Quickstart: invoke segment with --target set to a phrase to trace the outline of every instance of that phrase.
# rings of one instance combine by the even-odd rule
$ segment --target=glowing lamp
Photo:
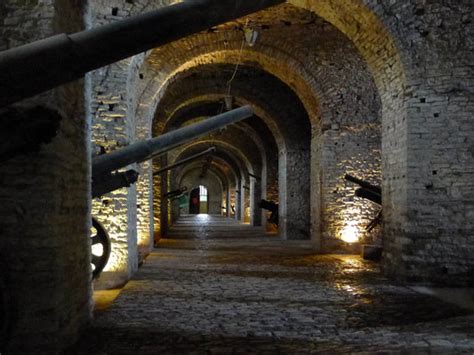
[[[224,97],[225,107],[227,111],[231,111],[233,107],[233,96],[229,95],[227,95]]]
[[[349,243],[355,243],[359,241],[358,232],[357,228],[355,226],[351,225],[347,225],[342,231],[341,234],[341,238],[344,242]]]
[[[255,44],[259,35],[258,31],[256,29],[250,28],[245,28],[244,30],[245,40],[250,47],[253,47]]]

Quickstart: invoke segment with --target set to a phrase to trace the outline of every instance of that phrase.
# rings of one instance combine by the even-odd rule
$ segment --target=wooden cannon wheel
[[[100,274],[105,267],[107,263],[110,256],[111,248],[111,243],[108,235],[104,227],[94,218],[92,218],[91,239],[91,259],[92,275],[94,280]]]

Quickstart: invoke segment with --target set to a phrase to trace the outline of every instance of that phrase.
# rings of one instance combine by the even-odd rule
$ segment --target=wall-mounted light
[[[233,96],[229,95],[227,95],[224,97],[225,107],[227,111],[231,111],[233,107]]]
[[[353,225],[346,225],[342,231],[341,232],[341,238],[344,242],[349,243],[355,243],[359,241],[358,229]]]
[[[244,28],[244,32],[245,38],[246,43],[251,47],[253,47],[258,39],[259,33],[256,29],[248,27],[246,28]]]

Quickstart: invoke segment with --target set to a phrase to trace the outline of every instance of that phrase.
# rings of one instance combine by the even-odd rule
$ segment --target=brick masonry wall
[[[379,97],[369,104],[375,108],[359,115],[362,121],[346,124],[339,122],[345,115],[327,116],[337,96],[329,89],[340,86],[346,79],[357,80],[357,75],[340,75],[337,82],[318,76],[318,66],[330,68],[330,63],[317,59],[323,45],[336,45],[336,40],[329,33],[337,34],[333,27],[316,19],[301,26],[284,24],[264,31],[255,47],[244,51],[245,58],[277,76],[295,91],[309,114],[313,127],[313,137],[324,137],[325,148],[313,141],[313,159],[312,167],[313,209],[312,233],[335,234],[325,229],[324,212],[330,191],[345,191],[334,182],[339,180],[341,167],[334,168],[331,177],[320,157],[334,157],[342,161],[360,161],[360,151],[352,157],[332,147],[339,132],[338,144],[352,147],[360,133],[350,138],[347,133],[367,129],[361,136],[372,137],[373,126],[368,125],[378,112],[376,105],[379,99],[382,111],[382,160],[384,201],[385,265],[388,273],[401,278],[427,280],[438,278],[440,282],[462,281],[473,267],[469,248],[472,232],[469,218],[471,205],[469,175],[469,138],[458,134],[459,130],[469,136],[471,127],[466,118],[472,113],[471,84],[472,70],[466,60],[472,56],[472,46],[468,39],[472,34],[472,3],[466,0],[454,3],[447,0],[437,0],[430,3],[397,1],[351,0],[342,3],[334,0],[290,0],[293,4],[312,11],[332,24],[351,40],[366,63],[374,79]],[[139,87],[138,126],[147,127],[173,75],[197,65],[237,61],[242,37],[239,31],[219,31],[191,37],[153,52],[148,58],[148,67],[140,70],[149,80],[149,86],[143,80]],[[379,160],[375,140],[366,147],[375,156],[369,161],[350,168],[364,171],[365,176],[376,179],[370,170]],[[357,58],[357,51],[348,51],[339,56],[342,64],[347,57]],[[325,124],[334,122],[341,126],[333,132],[325,129]],[[444,140],[439,139],[439,127],[443,127]],[[354,106],[344,97],[347,109]],[[357,73],[366,73],[367,69],[359,67]],[[324,34],[318,42],[318,33]],[[342,200],[339,195],[333,202]],[[361,101],[357,107],[364,107]]]
[[[466,119],[472,115],[472,67],[467,63],[472,56],[472,23],[473,3],[469,1],[434,1],[429,3],[397,1],[382,3],[374,1],[346,1],[343,6],[334,1],[295,1],[291,2],[311,9],[334,24],[350,38],[359,49],[373,74],[381,96],[383,117],[382,155],[383,171],[385,268],[388,274],[402,280],[415,280],[429,283],[460,284],[472,283],[473,260],[472,255],[472,200],[469,172],[472,168],[469,139],[473,127]]]
[[[39,152],[19,155],[0,165],[0,249],[1,277],[5,279],[11,302],[9,307],[12,317],[10,340],[6,353],[54,353],[75,342],[80,330],[91,317],[90,244],[88,239],[90,222],[90,154],[87,131],[89,124],[87,120],[84,96],[84,82],[80,80],[15,105],[21,109],[41,104],[63,116],[57,134],[51,143],[43,145]],[[0,49],[6,49],[46,37],[58,32],[74,32],[84,28],[85,1],[30,1],[5,0],[0,3]]]
[[[135,140],[135,133],[134,114],[130,110],[129,103],[133,102],[133,95],[126,89],[129,81],[129,72],[133,70],[131,60],[128,59],[91,72],[89,76],[92,84],[91,106],[92,120],[92,140],[93,144],[104,148],[107,153],[128,145]],[[109,261],[99,278],[95,283],[95,288],[111,288],[125,283],[138,268],[138,256],[136,222],[136,211],[137,207],[136,186],[117,190],[94,200],[92,204],[92,214],[101,222],[108,233],[112,243],[112,249]],[[91,27],[103,25],[121,19],[113,14],[116,3],[94,2],[91,8]],[[136,169],[133,165],[123,170]]]
[[[291,239],[304,239],[309,237],[309,121],[301,105],[296,101],[293,93],[274,77],[260,72],[252,73],[252,69],[243,66],[233,82],[232,93],[236,98],[245,97],[254,106],[263,107],[269,119],[263,119],[270,127],[277,126],[285,135],[285,146],[280,145],[280,169],[282,173],[279,177],[280,186],[279,190],[280,194],[282,226],[282,236]],[[224,66],[218,66],[214,69],[210,65],[210,69],[203,67],[191,77],[188,72],[182,81],[176,80],[174,84],[169,87],[166,95],[162,100],[156,117],[159,119],[167,117],[168,112],[173,112],[173,107],[180,106],[190,98],[199,96],[206,100],[206,95],[223,95],[226,91],[226,79],[231,77],[233,68],[228,69]],[[238,143],[239,135],[229,136],[230,142]],[[247,155],[250,160],[255,150],[251,150]],[[286,159],[287,152],[292,152],[290,159]],[[286,193],[286,188],[294,188],[290,193]],[[286,222],[291,221],[288,230]],[[287,198],[289,205],[285,206]]]
[[[152,191],[149,187],[152,183],[151,168],[151,162],[146,162],[139,167],[131,166],[140,172],[141,176],[135,187],[127,190],[123,189],[110,194],[103,199],[93,202],[93,212],[109,231],[114,241],[111,260],[97,286],[102,287],[112,287],[126,281],[137,268],[137,262],[150,252],[153,242]],[[151,138],[151,124],[140,125],[135,122],[135,113],[139,91],[134,88],[139,87],[141,78],[139,70],[143,55],[138,55],[93,72],[91,76],[93,81],[92,103],[93,107],[93,142],[112,150],[140,139]],[[93,21],[91,25],[94,27],[110,23],[141,13],[172,4],[178,2],[173,0],[155,1],[96,0],[91,4]]]
[[[331,159],[322,162],[323,155],[313,154],[312,195],[312,236],[319,250],[323,244],[333,244],[350,215],[354,217],[362,212],[358,222],[360,231],[375,213],[373,206],[363,201],[353,201],[353,189],[340,187],[344,184],[344,166],[333,163],[354,161],[347,167],[359,172],[362,177],[379,176],[377,183],[380,183],[380,102],[374,82],[366,66],[353,44],[329,24],[317,18],[310,24],[294,23],[290,26],[271,25],[260,33],[259,39],[253,48],[244,47],[242,59],[245,64],[252,65],[258,63],[261,67],[275,75],[293,89],[303,103],[313,123],[313,151],[318,153],[317,146],[324,144]],[[160,94],[155,94],[160,84],[162,94],[179,76],[175,76],[165,82],[167,72],[173,76],[173,70],[182,70],[201,66],[207,63],[238,62],[241,34],[237,31],[223,31],[193,36],[169,47],[165,46],[152,52],[148,59],[150,75],[156,79],[146,89],[142,98],[147,101],[146,96],[152,96],[161,103]],[[334,149],[335,136],[325,140],[323,134],[333,123],[344,126],[344,134],[338,139],[342,146],[351,146],[352,150]],[[362,134],[358,134],[365,129],[369,131],[362,137],[373,139],[367,144],[356,144]],[[315,179],[317,175],[325,178],[321,180]],[[142,106],[148,109],[154,105]],[[319,181],[323,189],[318,188]],[[280,12],[288,13],[289,9]]]

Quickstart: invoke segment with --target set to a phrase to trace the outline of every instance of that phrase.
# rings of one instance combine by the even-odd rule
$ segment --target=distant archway
[[[199,186],[195,188],[190,192],[189,205],[189,214],[208,214],[209,210],[208,206],[209,200],[209,195],[207,187],[203,185],[199,185]]]

